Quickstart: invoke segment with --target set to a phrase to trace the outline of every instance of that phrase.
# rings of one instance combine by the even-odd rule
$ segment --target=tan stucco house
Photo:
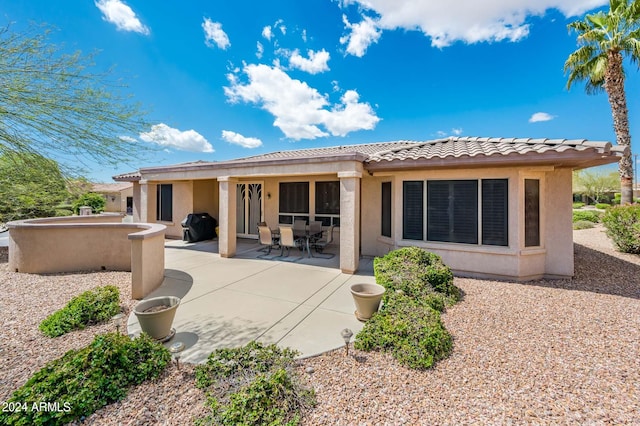
[[[119,213],[132,214],[133,208],[133,185],[128,182],[120,182],[118,183],[96,183],[92,184],[91,191],[103,195],[105,199],[105,212],[115,212]]]
[[[439,254],[458,275],[522,280],[571,277],[574,273],[572,230],[572,170],[617,162],[626,150],[606,141],[451,137],[423,142],[402,141],[284,151],[227,161],[190,163],[147,168],[113,177],[116,181],[133,183],[133,221],[156,222],[166,225],[168,237],[182,237],[181,221],[190,213],[207,212],[219,221],[219,254],[226,257],[235,256],[237,237],[257,237],[257,222],[264,221],[271,227],[291,223],[297,218],[322,221],[325,226],[337,225],[339,230],[340,268],[347,273],[355,273],[361,256],[379,256],[401,246],[419,246]]]

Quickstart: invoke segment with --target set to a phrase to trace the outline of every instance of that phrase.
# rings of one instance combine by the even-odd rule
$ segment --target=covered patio
[[[236,255],[232,260],[219,255],[218,240],[190,243],[177,240],[165,240],[165,276],[163,284],[146,298],[169,295],[180,297],[182,301],[173,324],[177,334],[167,345],[180,341],[187,346],[180,359],[199,364],[216,348],[241,346],[253,340],[292,348],[300,352],[301,357],[311,356],[345,345],[339,331],[348,327],[356,334],[364,325],[354,317],[355,308],[349,288],[353,283],[374,282],[371,259],[361,259],[359,273],[354,275],[342,273],[339,268],[338,244],[327,250],[337,255],[330,259],[310,258],[293,249],[288,257],[263,259],[259,258],[261,246],[256,240],[237,238]],[[136,335],[141,331],[135,315],[131,314],[128,320],[128,333]]]

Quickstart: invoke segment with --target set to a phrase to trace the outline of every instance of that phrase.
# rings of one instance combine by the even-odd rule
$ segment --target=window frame
[[[421,241],[428,243],[438,243],[461,244],[473,246],[502,247],[508,247],[510,238],[509,209],[509,195],[510,178],[478,178],[474,179],[441,179],[407,180],[403,181],[402,209],[403,219],[403,240]],[[483,210],[487,212],[489,199],[485,201],[483,194],[485,184],[502,182],[504,186],[504,195],[502,205],[504,209],[503,224],[505,236],[495,243],[493,243],[485,238],[485,222],[483,218]],[[434,204],[434,199],[429,198],[439,185],[441,189],[447,184],[446,193],[442,193],[441,201],[446,195],[448,203],[447,207],[448,217],[444,217],[443,221],[448,223],[450,238],[429,239],[431,222],[429,218],[438,212],[430,209],[430,204]],[[456,238],[455,231],[456,224],[463,226],[470,226],[474,230],[473,236],[468,232],[460,238]],[[456,191],[461,195],[470,194],[470,188],[463,188],[474,182],[473,195],[469,202],[459,200],[456,205]],[[412,196],[415,200],[413,206],[406,205],[410,199],[407,195],[408,185],[415,185]],[[474,220],[467,224],[458,221],[468,215],[469,210],[473,211]],[[408,223],[406,213],[410,210],[418,210],[413,212],[409,222],[415,221],[416,223]],[[422,225],[416,222],[418,217],[422,217]],[[411,233],[407,225],[412,225],[415,229]],[[421,195],[416,189],[421,186]],[[422,235],[418,239],[419,229]],[[463,210],[458,210],[457,206]]]
[[[173,184],[157,184],[156,189],[156,220],[162,222],[173,222]],[[168,208],[168,217],[164,215],[167,211]],[[167,190],[168,188],[168,193],[162,190]]]
[[[391,181],[381,182],[381,229],[380,227],[381,236],[391,238],[393,233],[393,223],[392,219],[393,207],[393,186]]]
[[[323,180],[321,181],[316,181],[314,186],[315,190],[314,198],[315,202],[315,220],[322,221],[322,226],[339,226],[340,220],[340,180],[333,180],[327,181]],[[332,206],[327,210],[323,210],[323,201],[326,201],[322,195],[329,195],[329,202]],[[325,184],[329,184],[331,195],[321,188],[319,191],[319,183],[321,187]],[[334,198],[330,195],[337,196],[337,198]]]
[[[278,219],[280,224],[293,224],[295,220],[305,220],[308,224],[310,209],[309,205],[310,203],[310,181],[286,181],[284,182],[279,182],[278,191],[279,189],[278,202]],[[297,185],[301,187],[306,187],[306,191],[301,191],[300,194],[306,194],[306,208],[298,208],[297,206],[285,205],[285,209],[283,211],[283,202],[287,201],[287,198],[283,197],[283,188],[292,186]],[[303,205],[305,196],[303,195],[303,201]]]

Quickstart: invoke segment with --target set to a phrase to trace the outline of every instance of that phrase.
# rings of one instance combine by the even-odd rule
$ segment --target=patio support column
[[[353,274],[357,271],[359,263],[360,241],[360,180],[362,176],[361,172],[354,171],[352,172],[339,172],[338,177],[340,180],[340,268],[343,273]]]
[[[237,179],[227,176],[218,177],[219,187],[219,233],[218,237],[219,245],[219,253],[221,257],[233,257],[236,253],[236,217]]]
[[[142,222],[149,223],[148,210],[149,195],[148,193],[150,186],[146,180],[139,180],[139,200],[137,211],[134,206],[134,213],[133,222]]]

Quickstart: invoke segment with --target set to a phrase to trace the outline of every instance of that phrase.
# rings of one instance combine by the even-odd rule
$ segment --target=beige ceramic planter
[[[361,321],[367,321],[378,310],[382,297],[385,291],[384,287],[377,284],[361,283],[357,284],[353,284],[350,289],[356,306],[355,316]]]
[[[180,303],[181,299],[173,296],[165,296],[147,299],[140,302],[135,306],[133,310],[139,322],[141,329],[155,340],[166,340],[171,337],[173,333],[171,328],[175,315],[177,309]],[[158,309],[164,305],[168,308],[162,309]]]

